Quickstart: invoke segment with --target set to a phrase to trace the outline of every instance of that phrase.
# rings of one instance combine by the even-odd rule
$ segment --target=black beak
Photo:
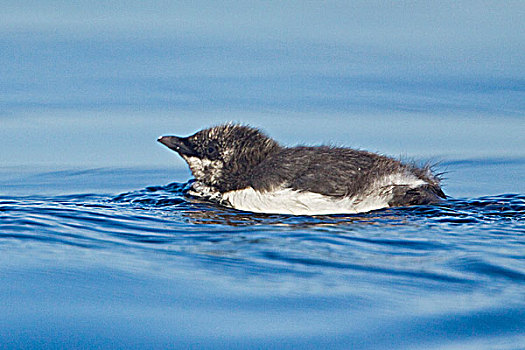
[[[197,154],[189,142],[187,138],[181,138],[174,136],[161,136],[157,141],[180,154],[180,155],[193,156],[197,156]]]

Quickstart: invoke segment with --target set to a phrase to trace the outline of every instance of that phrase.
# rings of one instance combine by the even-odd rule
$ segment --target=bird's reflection
[[[380,224],[398,224],[406,219],[395,210],[382,210],[373,212],[357,214],[321,215],[317,216],[300,216],[276,214],[266,214],[247,212],[220,206],[213,203],[201,201],[193,198],[188,200],[189,207],[182,209],[183,216],[193,224],[206,224],[236,226],[270,225],[277,226],[298,228],[305,227],[333,227],[345,225],[365,224],[369,225]]]
[[[181,217],[191,224],[210,225],[223,225],[235,227],[263,225],[298,228],[305,227],[340,227],[345,226],[347,231],[358,225],[370,225],[393,226],[403,224],[416,218],[432,217],[455,214],[455,207],[461,205],[462,201],[454,200],[444,201],[439,204],[408,207],[383,209],[364,213],[309,216],[304,215],[300,216],[279,214],[267,214],[242,211],[230,208],[208,201],[187,195],[193,181],[191,180],[186,183],[172,183],[165,186],[153,186],[140,190],[121,194],[113,198],[113,201],[128,203],[134,206],[149,210],[162,210],[164,215],[175,214]]]

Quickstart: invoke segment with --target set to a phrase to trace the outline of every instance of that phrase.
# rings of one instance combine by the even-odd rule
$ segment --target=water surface
[[[422,3],[358,1],[291,2],[181,2],[157,1],[65,2],[3,1],[0,24],[0,348],[113,348],[438,349],[523,349],[525,345],[525,223],[525,97],[524,2],[476,1]],[[314,216],[261,215],[224,208],[184,196],[190,175],[183,161],[155,141],[161,134],[187,135],[203,127],[234,120],[260,127],[283,145],[326,144],[354,147],[422,163],[435,163],[437,172],[445,172],[443,184],[449,199],[440,205],[382,210],[356,215]]]
[[[238,348],[253,347],[288,348],[304,347],[363,348],[466,348],[487,347],[520,348],[524,342],[525,316],[524,214],[525,195],[514,193],[468,198],[452,198],[439,205],[382,210],[357,215],[299,216],[254,214],[220,207],[184,196],[189,183],[173,182],[117,193],[110,190],[170,175],[169,169],[152,171],[136,169],[99,169],[25,174],[17,183],[8,178],[13,169],[3,171],[0,211],[3,309],[0,336],[7,347],[145,347],[188,346]],[[477,162],[452,162],[446,166],[468,181],[470,173],[499,165],[487,161],[482,165]],[[91,189],[90,183],[104,184],[106,178],[106,191],[79,193],[79,182]],[[505,164],[519,173],[525,169],[525,160]],[[50,194],[31,194],[44,181]],[[110,182],[112,176],[131,183]]]

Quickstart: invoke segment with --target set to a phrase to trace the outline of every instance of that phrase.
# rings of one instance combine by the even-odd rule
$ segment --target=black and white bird
[[[176,152],[188,163],[195,180],[189,193],[194,196],[203,197],[243,211],[300,215],[315,215],[357,213],[391,207],[428,204],[438,202],[446,197],[440,187],[438,177],[432,174],[429,167],[420,168],[388,157],[360,150],[326,146],[309,147],[305,146],[283,147],[256,128],[234,124],[226,124],[202,130],[188,137],[166,136],[160,137],[158,141]]]

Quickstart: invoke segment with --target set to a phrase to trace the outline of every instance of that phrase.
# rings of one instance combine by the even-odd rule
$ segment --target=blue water
[[[188,183],[158,184],[116,194],[107,194],[111,188],[135,187],[121,180],[137,184],[169,174],[171,169],[146,170],[129,168],[27,173],[14,182],[12,168],[2,173],[0,204],[1,295],[0,338],[5,347],[128,347],[281,348],[522,348],[525,340],[525,262],[525,194],[514,193],[470,198],[453,198],[440,205],[383,210],[357,215],[320,216],[316,217],[254,214],[219,207],[184,196]],[[504,163],[460,161],[443,164],[460,179],[495,167],[524,174],[525,160]],[[97,183],[101,191],[78,194],[56,194],[79,190],[79,182],[89,189]],[[52,194],[37,194],[43,186]]]
[[[473,1],[428,3],[344,2],[211,2],[121,1],[35,2],[7,0],[2,5],[0,23],[0,348],[216,348],[453,349],[524,349],[525,343],[525,56],[522,23],[525,6],[521,2]],[[331,144],[360,148],[423,163],[435,163],[449,199],[438,205],[381,210],[357,215],[299,216],[253,214],[215,206],[184,195],[192,176],[181,159],[155,141],[163,134],[186,135],[204,127],[232,120],[260,127],[282,144]]]

